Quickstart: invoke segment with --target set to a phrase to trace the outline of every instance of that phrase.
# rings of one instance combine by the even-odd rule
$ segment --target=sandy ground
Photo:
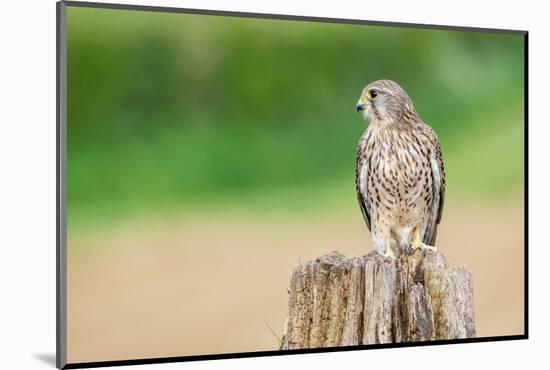
[[[287,290],[292,270],[299,262],[311,259],[336,249],[348,255],[363,255],[371,250],[369,235],[358,214],[326,212],[307,219],[303,217],[253,219],[251,215],[235,214],[218,214],[191,218],[187,217],[123,224],[100,233],[81,232],[69,237],[68,275],[68,362],[77,362],[269,350],[276,349],[277,341],[267,326],[281,334],[287,310]],[[446,209],[437,244],[452,265],[462,265],[472,272],[474,277],[477,336],[492,336],[523,333],[523,234],[523,204],[517,201],[500,207],[472,205],[453,205]]]

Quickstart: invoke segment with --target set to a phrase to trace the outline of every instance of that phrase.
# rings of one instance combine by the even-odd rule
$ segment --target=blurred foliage
[[[354,109],[362,88],[371,81],[384,78],[398,81],[412,98],[422,119],[434,127],[442,142],[447,169],[448,197],[471,196],[503,196],[523,189],[523,37],[518,35],[323,23],[82,8],[68,8],[68,182],[69,216],[100,210],[123,211],[231,199],[256,201],[269,196],[276,204],[291,193],[291,203],[313,196],[324,201],[332,195],[354,203],[354,167],[356,144],[366,125]]]

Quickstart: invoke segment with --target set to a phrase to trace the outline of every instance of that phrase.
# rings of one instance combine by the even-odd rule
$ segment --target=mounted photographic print
[[[72,2],[58,2],[58,306],[57,365],[61,368],[149,363],[455,343],[527,338],[527,258],[526,221],[527,121],[526,70],[527,32],[199,10]]]

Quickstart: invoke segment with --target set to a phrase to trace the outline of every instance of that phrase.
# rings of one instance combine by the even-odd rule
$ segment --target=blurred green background
[[[353,183],[356,144],[366,125],[354,109],[360,90],[371,81],[386,78],[399,82],[411,96],[423,120],[434,127],[442,142],[448,177],[447,196],[501,197],[522,188],[523,176],[523,37],[513,35],[368,26],[77,8],[68,9],[68,185],[69,225],[77,225],[110,215],[116,218],[136,213],[234,201],[241,205],[281,207],[287,211],[307,207],[323,197],[323,203],[355,202]]]

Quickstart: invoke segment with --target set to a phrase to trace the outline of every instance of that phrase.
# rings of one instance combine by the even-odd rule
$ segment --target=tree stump
[[[296,267],[291,277],[288,314],[285,326],[281,349],[297,349],[383,343],[394,343],[475,337],[475,330],[472,274],[460,267],[449,268],[443,255],[439,252],[417,250],[409,255],[403,255],[396,259],[387,258],[375,252],[362,257],[348,258],[336,251]]]

